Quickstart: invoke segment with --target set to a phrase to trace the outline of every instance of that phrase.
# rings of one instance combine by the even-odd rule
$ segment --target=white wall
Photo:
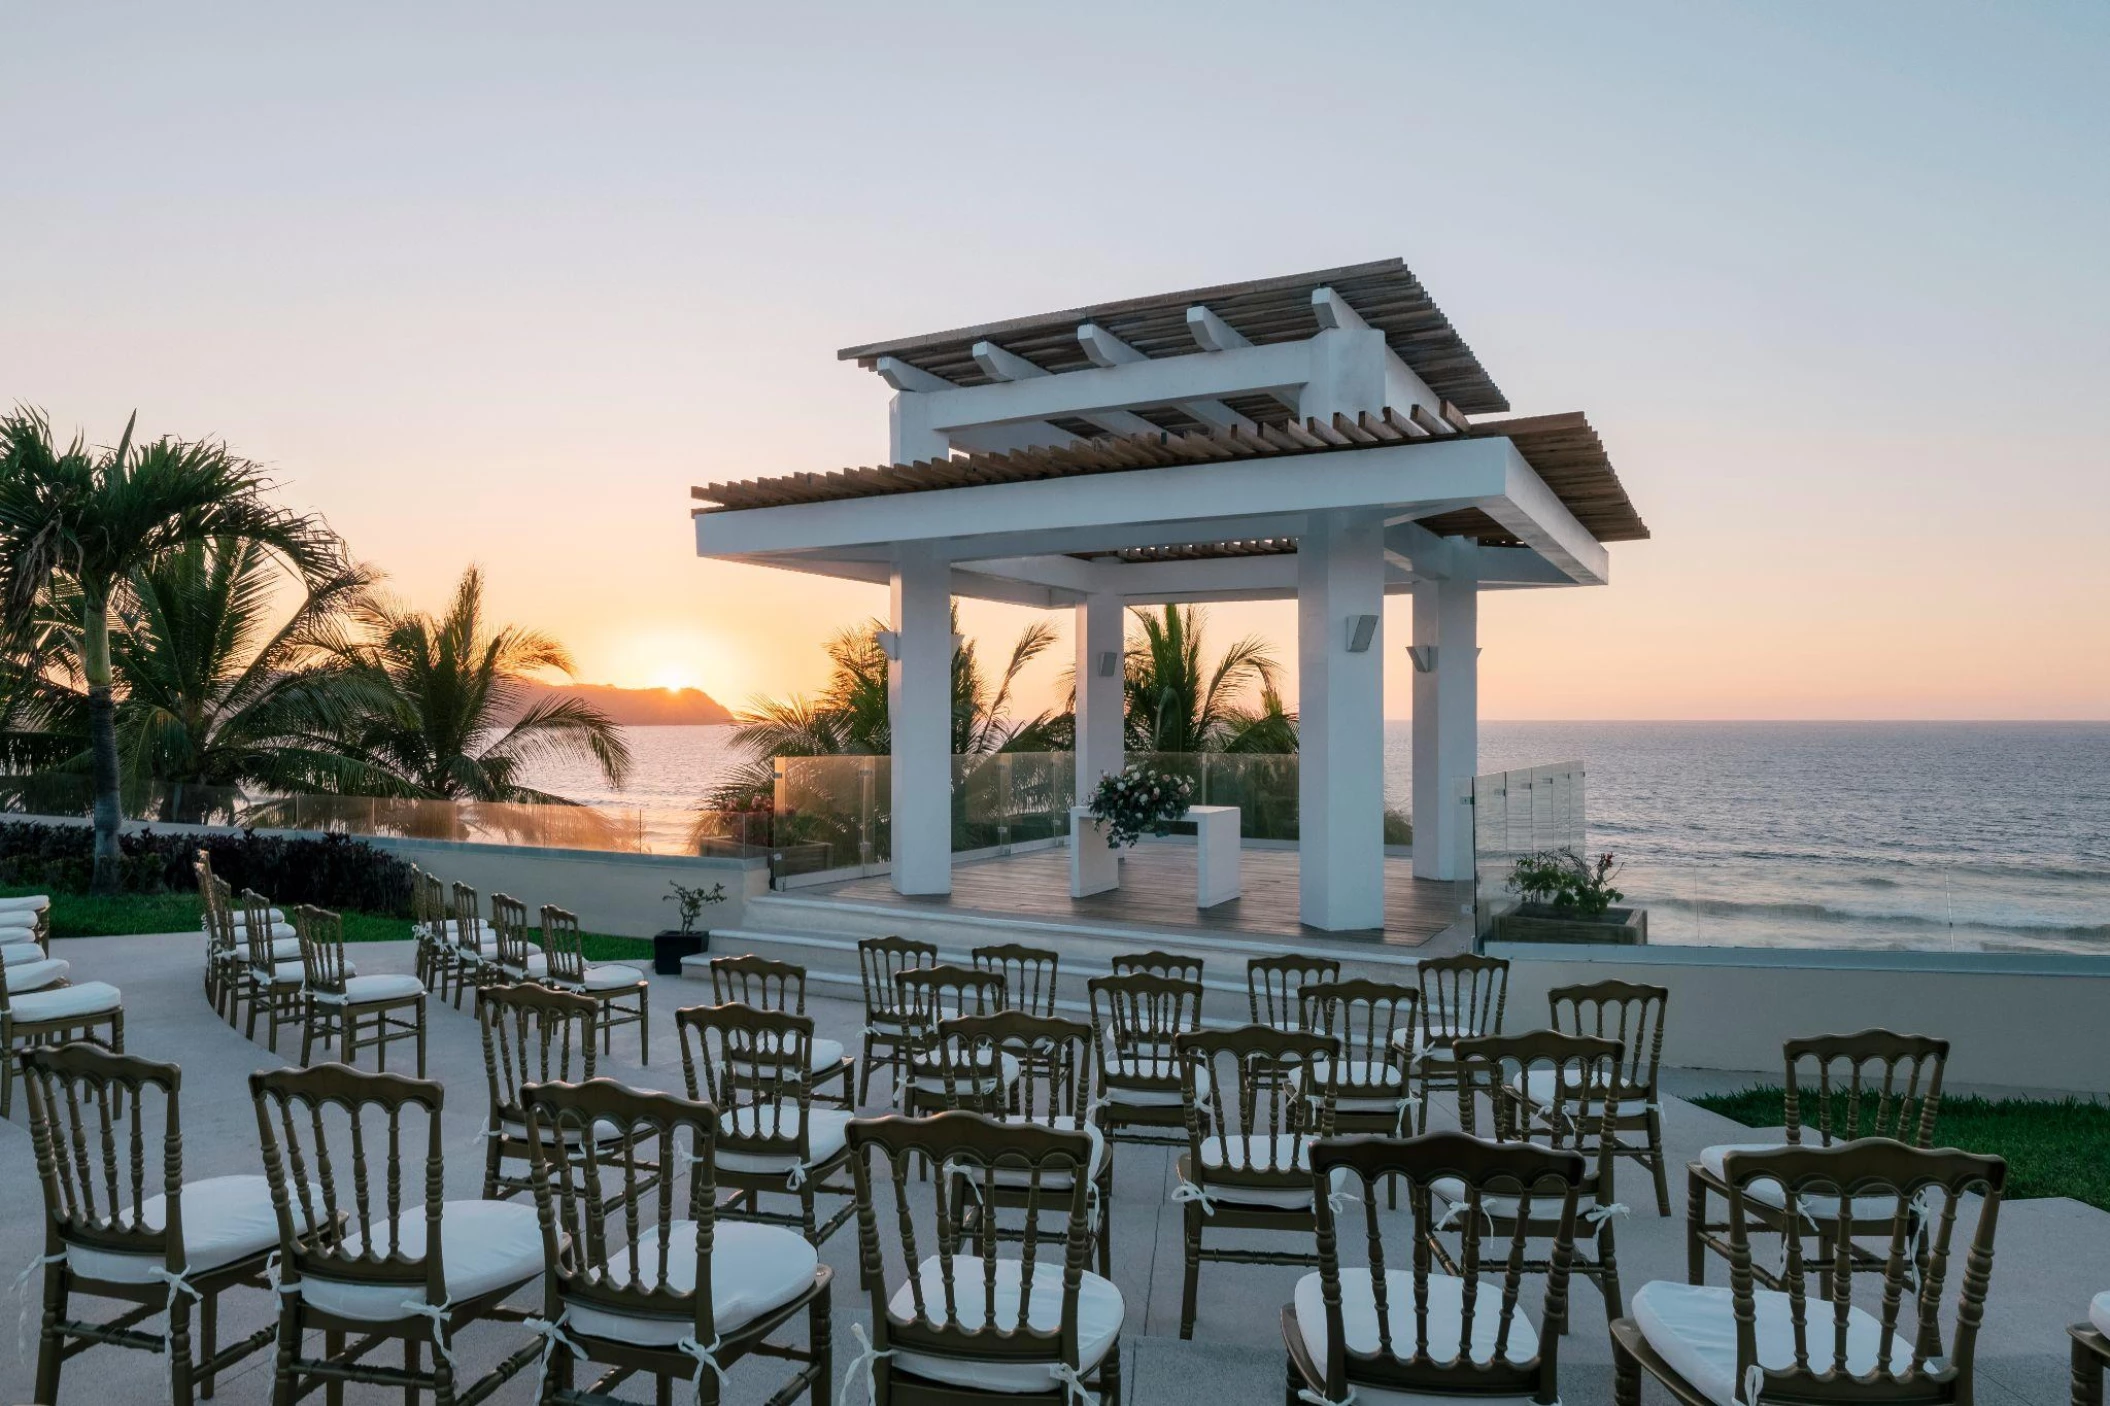
[[[2110,1092],[2110,962],[2099,958],[1994,954],[1796,952],[1664,947],[1551,955],[1536,945],[1491,944],[1488,952],[1512,960],[1505,1028],[1518,1031],[1546,1023],[1550,988],[1614,979],[1666,986],[1671,991],[1663,1059],[1670,1066],[1705,1069],[1778,1071],[1784,1039],[1880,1027],[1946,1038],[1952,1043],[1946,1078],[1957,1083],[2001,1085],[2091,1093]]]

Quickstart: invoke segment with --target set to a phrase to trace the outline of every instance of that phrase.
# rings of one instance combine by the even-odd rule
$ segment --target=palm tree
[[[887,660],[878,640],[882,622],[872,619],[837,632],[824,647],[833,667],[818,696],[758,700],[737,716],[733,744],[744,760],[714,786],[705,804],[708,810],[766,809],[775,790],[771,759],[781,756],[885,755],[892,749],[888,715]],[[1056,641],[1053,627],[1038,621],[1021,632],[993,684],[982,669],[975,642],[962,638],[951,658],[952,744],[955,754],[973,756],[1040,748],[1059,719],[1046,714],[1019,723],[1010,716],[1012,693],[1021,670]],[[950,621],[958,637],[957,604]]]
[[[1203,659],[1204,614],[1198,607],[1167,605],[1159,613],[1136,607],[1131,613],[1140,630],[1127,643],[1125,682],[1125,744],[1128,751],[1182,753],[1225,750],[1295,751],[1295,717],[1285,712],[1276,686],[1279,666],[1265,640],[1251,635],[1230,644],[1211,667]],[[1258,685],[1263,704],[1258,712],[1244,710],[1238,703],[1242,693]]]
[[[531,787],[523,779],[527,767],[538,760],[590,761],[612,787],[621,787],[632,760],[618,728],[603,712],[580,699],[554,696],[521,707],[521,684],[532,674],[544,671],[575,672],[572,656],[560,643],[541,633],[510,626],[486,626],[481,572],[473,566],[464,573],[446,613],[434,617],[368,594],[348,612],[357,632],[339,632],[328,642],[339,677],[358,691],[359,709],[340,734],[339,743],[361,775],[365,794],[462,801],[573,804],[563,797]]]
[[[117,713],[122,761],[132,775],[171,784],[164,819],[195,819],[177,802],[181,787],[231,787],[251,782],[276,792],[359,792],[373,789],[376,780],[359,760],[345,755],[334,739],[351,723],[361,697],[356,677],[329,668],[329,645],[374,584],[375,572],[350,563],[304,584],[303,596],[285,620],[272,626],[281,576],[269,554],[251,542],[224,540],[189,544],[134,574],[127,586],[113,641],[113,660],[124,694]]]
[[[70,595],[78,608],[77,667],[86,688],[94,814],[94,890],[113,892],[119,876],[120,785],[111,641],[112,606],[127,580],[190,544],[217,539],[244,540],[276,555],[304,577],[321,577],[338,569],[340,546],[318,517],[292,513],[265,500],[273,486],[258,465],[232,454],[224,443],[162,439],[134,446],[135,413],[114,449],[91,450],[79,435],[61,449],[41,411],[20,407],[0,420],[0,610],[18,673],[40,673],[53,662],[38,654],[54,641],[38,617],[59,592]]]

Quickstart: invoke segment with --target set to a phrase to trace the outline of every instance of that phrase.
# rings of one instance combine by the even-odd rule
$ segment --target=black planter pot
[[[677,976],[682,973],[682,958],[707,951],[709,931],[685,934],[677,930],[665,930],[654,935],[654,970],[657,975]]]

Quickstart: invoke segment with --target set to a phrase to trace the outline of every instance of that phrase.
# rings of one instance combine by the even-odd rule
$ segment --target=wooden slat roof
[[[1317,329],[1310,301],[1315,289],[1330,286],[1371,326],[1382,331],[1394,352],[1440,396],[1467,414],[1507,413],[1509,402],[1401,258],[1099,304],[841,349],[838,357],[871,368],[881,356],[893,357],[961,386],[985,384],[990,380],[969,353],[976,341],[989,340],[1053,373],[1091,366],[1075,336],[1079,324],[1092,321],[1152,358],[1199,353],[1185,320],[1188,307],[1204,304],[1253,344],[1308,339]],[[1282,420],[1286,412],[1267,397],[1233,397],[1231,407],[1262,423]]]
[[[1484,423],[1444,434],[1388,410],[1383,414],[1260,426],[1256,431],[1160,432],[1094,439],[1071,445],[712,484],[691,490],[705,513],[797,505],[969,486],[983,486],[1242,459],[1328,455],[1384,446],[1400,447],[1458,438],[1507,438],[1581,524],[1601,542],[1641,540],[1651,535],[1622,486],[1595,430],[1581,411]],[[1491,545],[1515,545],[1515,538],[1476,508],[1425,519],[1423,525],[1440,535],[1466,536]],[[1154,550],[1137,560],[1163,559],[1166,554],[1193,556],[1255,555],[1296,549],[1292,539],[1269,539],[1260,542],[1204,543]]]

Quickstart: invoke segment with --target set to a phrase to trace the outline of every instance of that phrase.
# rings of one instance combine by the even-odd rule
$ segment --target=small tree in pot
[[[661,900],[677,904],[679,928],[658,932],[654,938],[654,971],[662,975],[680,975],[682,957],[698,954],[705,950],[709,934],[696,932],[696,925],[705,906],[726,901],[723,883],[716,883],[709,890],[670,882],[671,892]]]

